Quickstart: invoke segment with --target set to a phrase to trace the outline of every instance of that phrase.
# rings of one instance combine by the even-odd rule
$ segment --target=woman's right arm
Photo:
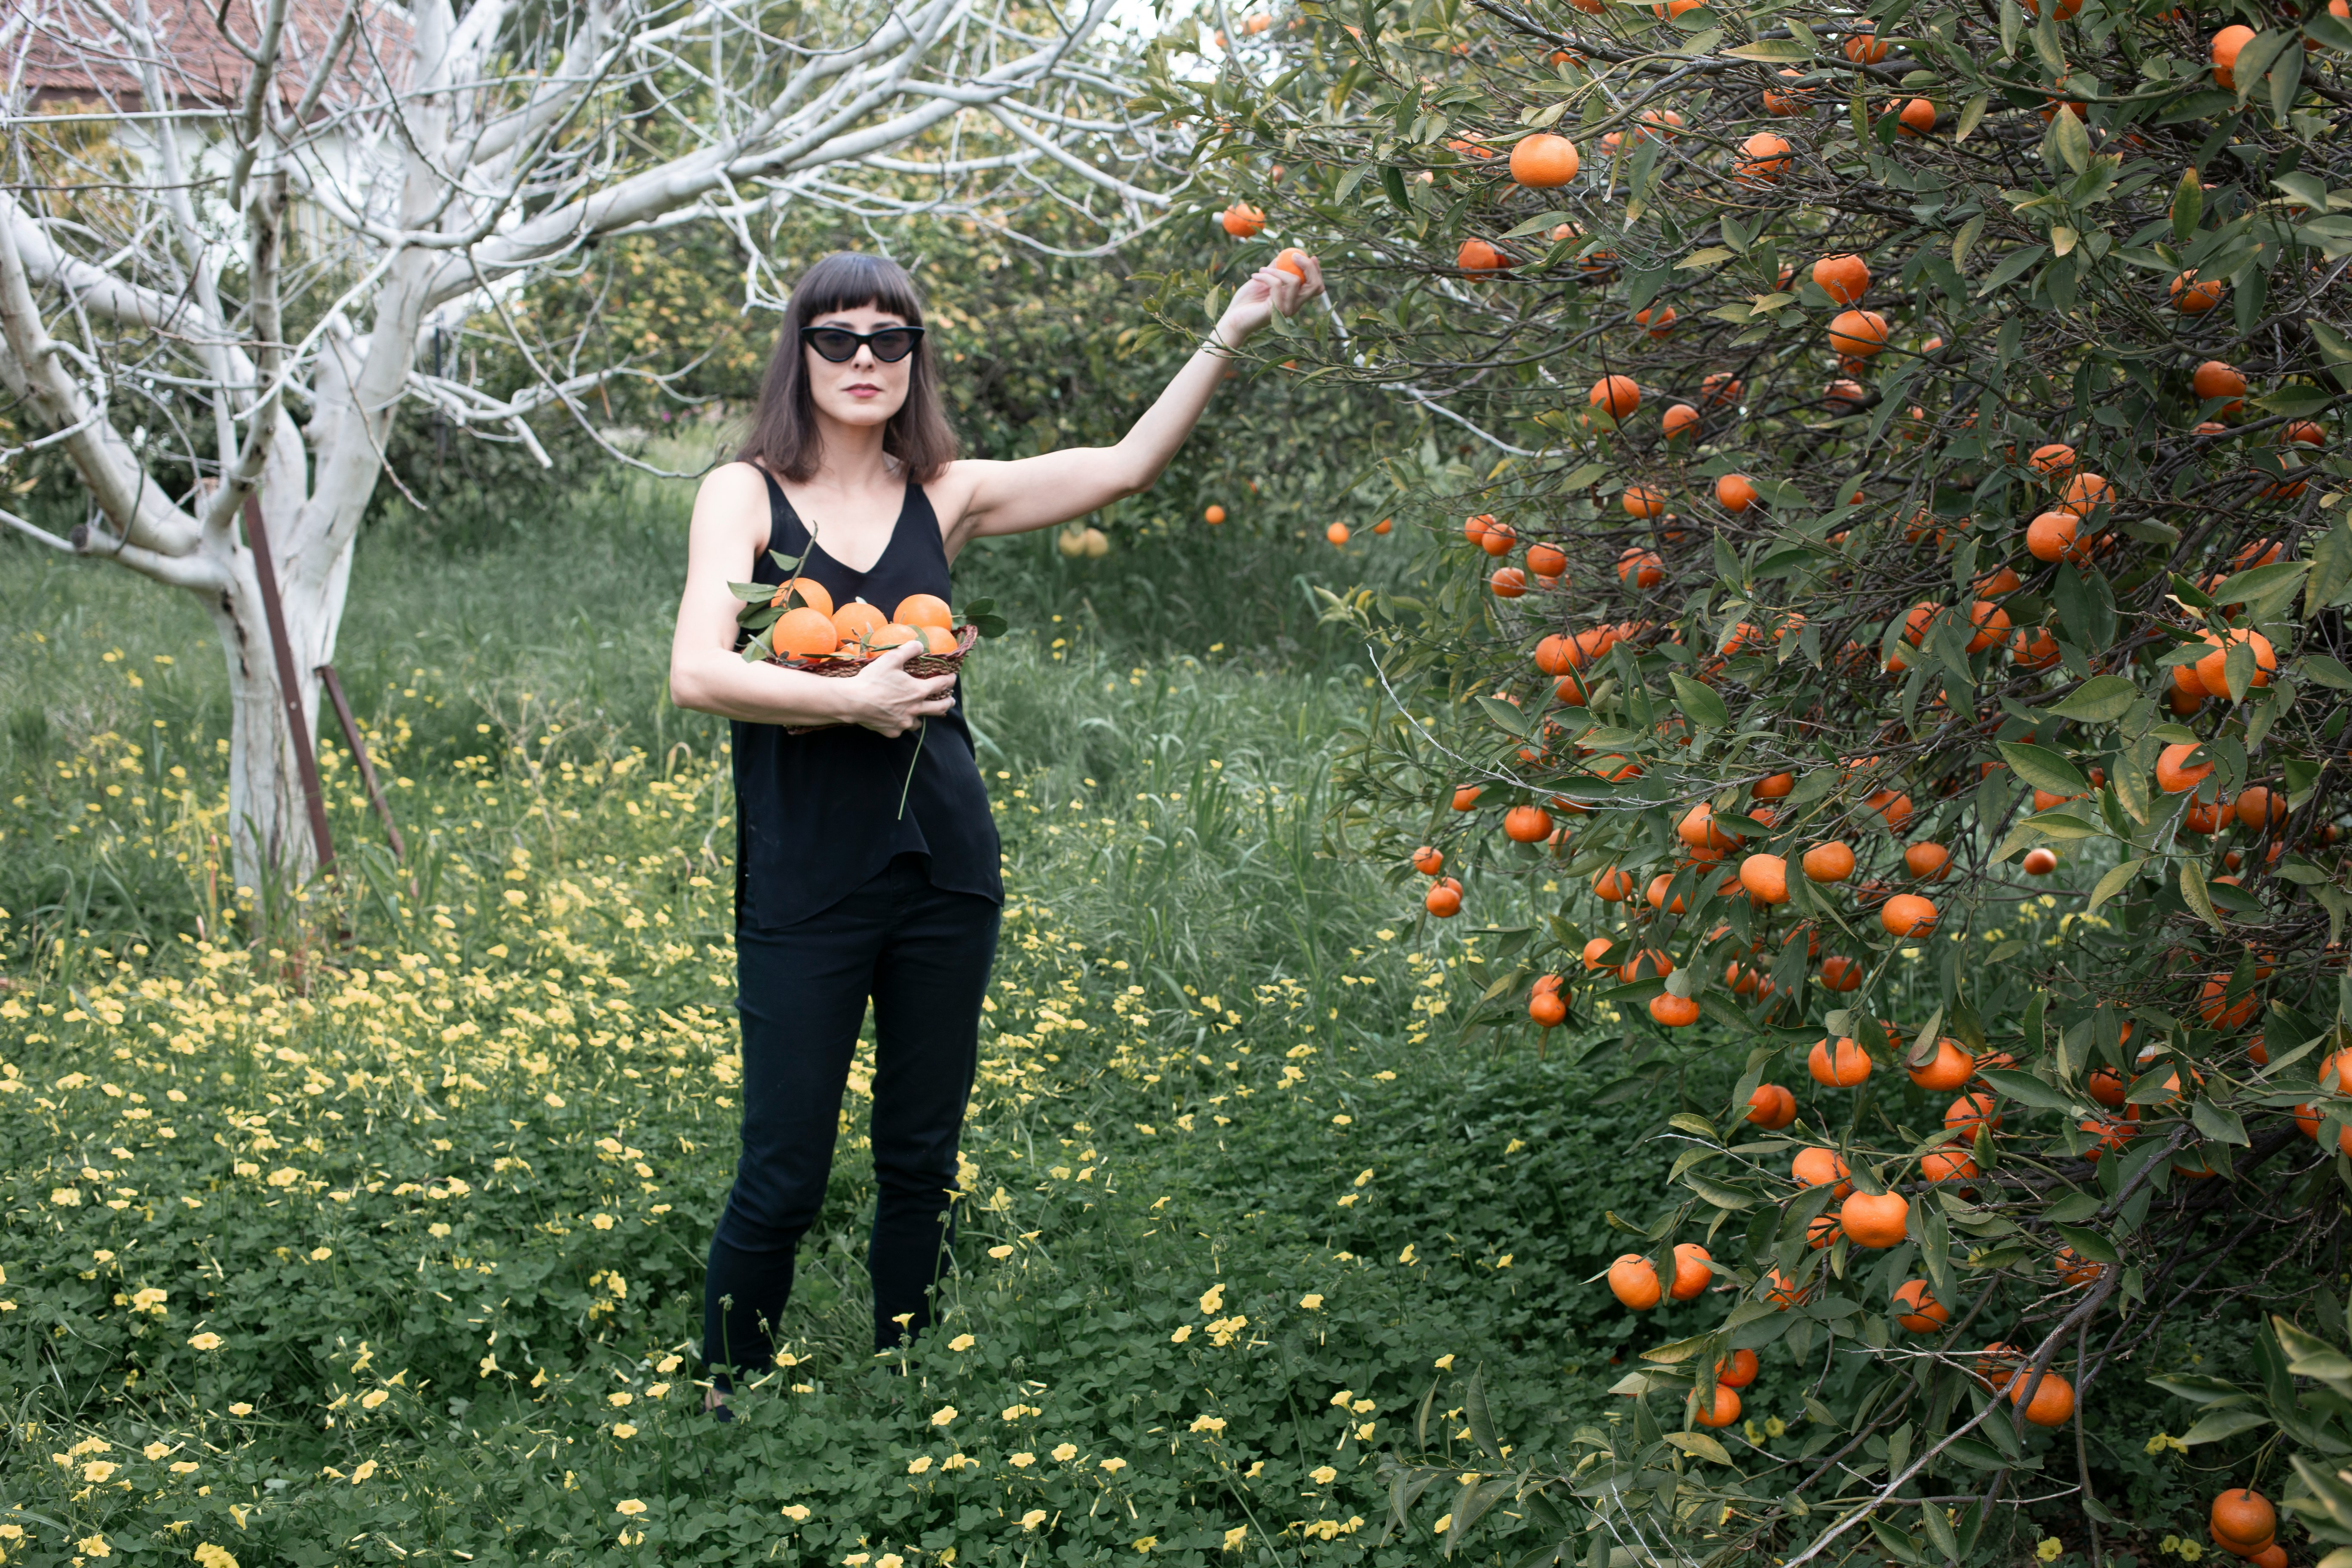
[[[698,491],[690,527],[687,577],[674,635],[669,686],[672,700],[680,707],[747,721],[793,726],[857,724],[885,735],[903,734],[926,717],[949,711],[953,677],[917,679],[903,668],[922,647],[915,642],[882,653],[852,679],[827,678],[742,659],[735,646],[740,605],[729,583],[751,580],[760,542],[765,533],[769,501],[761,474],[748,464],[734,463],[708,475]]]

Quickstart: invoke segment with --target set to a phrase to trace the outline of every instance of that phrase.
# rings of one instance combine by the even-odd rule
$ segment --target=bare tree
[[[0,465],[61,446],[88,488],[89,516],[66,537],[5,512],[13,527],[58,550],[98,557],[199,595],[218,626],[234,699],[230,794],[238,879],[303,879],[315,868],[292,738],[251,547],[238,522],[256,496],[275,563],[300,708],[315,735],[320,666],[331,661],[358,528],[385,467],[385,437],[404,399],[426,399],[460,426],[520,440],[545,463],[525,419],[559,405],[586,424],[579,395],[618,369],[526,334],[512,306],[519,289],[600,241],[703,218],[729,224],[751,256],[746,306],[773,301],[756,226],[789,205],[817,203],[859,216],[949,208],[1009,225],[1030,195],[1082,205],[1112,241],[1166,211],[1188,151],[1178,133],[1134,114],[1108,0],[1016,5],[1005,0],[838,0],[823,6],[698,0],[477,0],[459,16],[450,0],[27,0],[0,27],[11,160],[0,190],[0,377],[37,433]],[[423,346],[467,320],[507,332],[535,381],[502,397],[448,373]]]

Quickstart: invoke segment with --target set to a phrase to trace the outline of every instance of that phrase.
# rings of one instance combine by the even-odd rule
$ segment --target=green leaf
[[[2106,901],[2123,890],[2147,863],[2147,857],[2126,861],[2108,870],[2095,887],[2085,906],[2084,913],[2094,913]]]
[[[2094,1262],[2107,1265],[2118,1265],[2121,1260],[2109,1239],[2098,1232],[2077,1226],[2059,1225],[2053,1226],[2075,1252],[2081,1257]]]
[[[1731,1467],[1733,1462],[1729,1455],[1717,1439],[1702,1432],[1671,1432],[1664,1434],[1664,1441],[1683,1452],[1716,1464]]]
[[[2196,229],[2201,216],[2203,190],[2196,171],[2192,168],[2184,171],[2176,189],[2170,209],[2172,233],[2175,243],[2185,243]]]
[[[1987,296],[2008,285],[2049,255],[2049,248],[2046,245],[2033,244],[2011,251],[1977,290],[1979,298]]]
[[[1758,1199],[1740,1189],[1719,1183],[1690,1172],[1682,1178],[1683,1184],[1706,1202],[1718,1208],[1735,1212],[1744,1211],[1754,1206]]]
[[[2134,682],[2114,675],[2099,675],[2081,683],[2062,700],[2047,710],[2060,717],[2092,722],[2110,722],[2121,719],[2138,700],[2140,693]]]
[[[2214,1411],[2200,1418],[2181,1437],[2183,1443],[2192,1446],[2219,1441],[2252,1428],[2272,1424],[2272,1417],[2257,1409],[2241,1406]]]
[[[1965,141],[1980,124],[1990,106],[1990,94],[1979,92],[1969,99],[1961,110],[1957,121],[1954,139],[1956,142]],[[1955,240],[1955,265],[1960,265],[1964,259],[1965,249]],[[1973,222],[1980,231],[1982,214]],[[1969,238],[1972,241],[1975,235],[1969,234]]]
[[[2004,1068],[1984,1068],[1979,1074],[2000,1094],[2031,1107],[2064,1110],[2074,1110],[2074,1101],[2066,1093],[2034,1075],[2021,1070]]]
[[[1711,1332],[1662,1344],[1641,1352],[1640,1360],[1664,1365],[1675,1365],[1692,1359],[1715,1345],[1716,1336]]]
[[[1704,248],[1680,259],[1674,264],[1676,270],[1705,268],[1733,258],[1736,253],[1726,247],[1715,246]]]
[[[2067,758],[2051,750],[2026,742],[2002,742],[1996,745],[2014,773],[2029,784],[2053,794],[2071,797],[2090,793],[2088,782]]]
[[[2237,103],[2245,103],[2256,84],[2268,71],[2273,61],[2282,49],[2300,40],[2297,33],[2266,28],[2242,47],[2231,67]]]
[[[2307,561],[2276,563],[2235,574],[2214,588],[2210,595],[2216,605],[2223,605],[2252,602],[2285,589],[2301,581],[2313,564]]]
[[[2147,1379],[2148,1383],[2168,1394],[2194,1404],[2211,1405],[2228,1405],[2244,1403],[2252,1397],[2248,1392],[2223,1379],[2204,1374],[2175,1373]]]
[[[1811,58],[1811,50],[1803,43],[1795,39],[1762,39],[1721,51],[1734,58],[1766,63],[1788,64],[1806,61]]]
[[[2251,1142],[2241,1118],[2235,1110],[2216,1105],[2207,1099],[2198,1098],[2191,1106],[2192,1121],[2199,1130],[2209,1138],[2221,1142],[2250,1147]]]
[[[2326,655],[2314,653],[2304,656],[2297,667],[2299,671],[2319,684],[2339,690],[2352,691],[2352,671],[2338,661]]]
[[[2217,931],[2226,933],[2226,929],[2214,909],[2200,866],[2193,859],[2184,859],[2181,863],[2179,881],[2184,900],[2190,909]]]
[[[2352,342],[2326,322],[2316,318],[2310,318],[2306,323],[2326,359],[2335,364],[2352,363]]]
[[[2287,417],[2305,417],[2325,409],[2335,401],[2334,395],[2324,389],[2306,385],[2287,385],[2263,395],[2250,400],[2254,406],[2271,414]]]
[[[1711,689],[1677,672],[1669,672],[1669,679],[1675,692],[1679,708],[1698,728],[1707,731],[1720,730],[1728,726],[1730,720],[1727,709],[1721,697]]]

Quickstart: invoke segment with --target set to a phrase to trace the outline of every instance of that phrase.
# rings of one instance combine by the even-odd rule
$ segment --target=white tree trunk
[[[315,848],[254,560],[237,534],[245,496],[259,495],[303,711],[317,744],[320,665],[331,661],[354,550],[399,402],[423,395],[458,423],[527,434],[529,414],[576,401],[606,370],[558,377],[551,345],[514,342],[539,383],[507,400],[418,369],[419,347],[436,317],[505,324],[505,292],[604,236],[646,232],[698,216],[728,224],[756,260],[746,303],[774,303],[750,223],[796,201],[856,211],[947,211],[997,222],[1043,174],[1066,183],[1056,199],[1106,202],[1106,248],[1171,202],[1137,177],[1179,183],[1188,146],[1126,110],[1139,84],[1090,45],[1114,0],[1067,0],[1070,10],[999,0],[846,0],[780,17],[723,0],[473,0],[460,18],[444,0],[26,0],[0,16],[0,92],[16,156],[110,193],[85,205],[68,179],[0,189],[0,384],[71,458],[89,489],[94,517],[67,540],[1,510],[0,521],[55,548],[104,558],[198,595],[215,621],[230,681],[230,827],[238,884],[293,889],[316,870]],[[121,99],[121,140],[138,154],[96,169],[80,125],[49,135],[43,101]],[[289,199],[306,205],[308,331],[291,342],[280,295]],[[215,78],[225,28],[252,66],[233,91]],[[196,493],[174,499],[153,477],[163,463],[200,475]],[[645,118],[689,152],[652,163]],[[844,181],[870,166],[895,188],[862,195]],[[161,422],[170,429],[139,449],[123,432]],[[908,180],[936,178],[937,198],[908,201]]]

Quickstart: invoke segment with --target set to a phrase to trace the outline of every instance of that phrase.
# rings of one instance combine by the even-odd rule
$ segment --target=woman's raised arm
[[[1121,441],[1114,447],[1073,448],[1011,461],[961,460],[951,465],[939,488],[957,513],[948,530],[950,552],[971,537],[1016,533],[1067,521],[1152,485],[1193,428],[1225,373],[1231,353],[1266,324],[1275,310],[1288,317],[1324,289],[1318,263],[1301,254],[1304,277],[1269,265],[1244,283],[1210,335]]]

